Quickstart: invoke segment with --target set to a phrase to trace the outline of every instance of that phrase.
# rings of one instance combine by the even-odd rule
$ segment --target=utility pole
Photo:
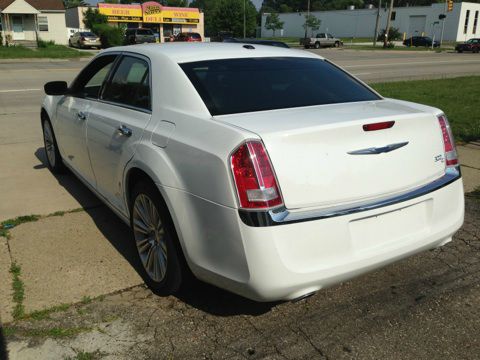
[[[394,0],[390,0],[390,3],[388,15],[386,28],[385,32],[384,43],[383,47],[386,48],[388,43],[388,36],[390,28],[392,11],[393,11],[393,6]]]
[[[310,0],[308,0],[307,5],[307,15],[305,27],[305,34],[304,38],[307,38],[308,26],[308,21],[310,14]]]
[[[244,7],[243,11],[244,9],[243,29],[243,37],[245,40],[246,36],[246,0],[244,0]]]
[[[375,47],[376,45],[379,28],[380,13],[381,5],[381,0],[379,0],[378,4],[376,20],[375,28],[375,32],[373,42],[373,46]]]

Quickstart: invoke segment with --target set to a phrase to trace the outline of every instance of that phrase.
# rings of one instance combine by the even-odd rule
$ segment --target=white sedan
[[[438,109],[413,103],[384,98],[359,80],[323,58],[309,52],[258,45],[232,44],[175,44],[141,45],[112,48],[98,54],[80,73],[68,88],[66,82],[50,82],[45,85],[46,96],[40,113],[49,168],[55,173],[68,168],[131,227],[141,263],[143,280],[157,293],[168,294],[177,291],[190,273],[202,280],[258,301],[287,300],[303,298],[321,289],[419,252],[445,245],[462,224],[464,213],[463,188],[455,146],[446,116]]]

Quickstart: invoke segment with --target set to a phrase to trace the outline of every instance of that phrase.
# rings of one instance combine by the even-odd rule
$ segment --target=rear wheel
[[[319,49],[320,47],[320,43],[319,42],[315,42],[314,47],[315,49]]]
[[[60,173],[64,172],[65,168],[59,152],[58,147],[54,133],[51,124],[49,120],[44,120],[42,124],[43,131],[44,145],[47,160],[47,164],[50,170],[54,173]]]
[[[178,291],[187,272],[179,244],[177,235],[167,207],[155,185],[151,181],[141,180],[134,187],[131,196],[130,221],[137,252],[141,265],[141,275],[146,284],[154,291],[161,295],[168,295]]]

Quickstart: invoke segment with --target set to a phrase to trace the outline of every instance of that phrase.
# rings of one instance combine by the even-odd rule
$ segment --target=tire
[[[307,45],[304,45],[305,50],[306,49],[309,49],[311,47]]]
[[[340,48],[340,44],[337,40],[334,45],[334,47],[338,48],[339,46]]]
[[[315,49],[319,49],[321,47],[319,42],[317,42],[319,41],[315,42],[314,47]]]
[[[153,182],[141,180],[134,185],[131,195],[130,214],[130,222],[134,243],[140,266],[140,275],[151,290],[160,295],[169,295],[177,292],[188,275],[188,269],[180,247],[177,234],[167,206]]]
[[[69,40],[69,46],[72,47],[73,47],[73,46],[70,39]]]
[[[458,50],[458,53],[463,53],[463,50]]]
[[[66,169],[60,154],[54,132],[50,121],[46,119],[42,121],[42,127],[44,142],[44,146],[47,162],[48,167],[52,173],[57,174],[64,173]]]

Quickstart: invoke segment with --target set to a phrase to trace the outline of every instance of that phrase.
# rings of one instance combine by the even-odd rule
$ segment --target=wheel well
[[[126,177],[126,181],[125,188],[127,192],[127,200],[128,206],[130,209],[131,203],[131,199],[130,197],[134,187],[138,182],[143,180],[146,181],[150,182],[154,185],[154,182],[149,175],[142,170],[138,168],[134,168],[130,169]]]
[[[41,110],[41,121],[43,124],[43,121],[50,120],[47,112],[43,107]]]

